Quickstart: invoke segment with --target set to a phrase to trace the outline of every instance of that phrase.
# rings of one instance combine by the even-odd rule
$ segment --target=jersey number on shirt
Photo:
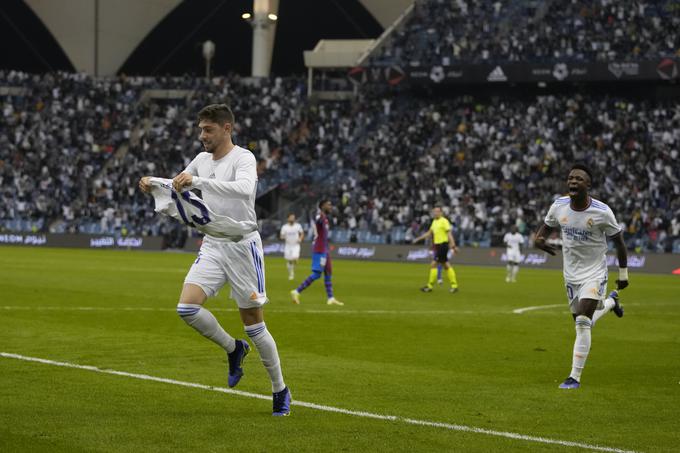
[[[206,206],[202,204],[199,200],[193,199],[190,197],[189,192],[182,192],[181,197],[186,201],[190,203],[199,209],[201,213],[201,218],[195,215],[191,215],[191,219],[199,225],[205,225],[211,221]],[[179,213],[184,223],[189,226],[195,227],[195,224],[188,219],[185,210],[177,196],[176,192],[172,191],[171,196],[175,203]]]

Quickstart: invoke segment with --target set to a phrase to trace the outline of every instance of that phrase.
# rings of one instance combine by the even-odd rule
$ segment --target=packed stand
[[[215,102],[230,102],[236,115],[234,142],[252,150],[257,157],[263,191],[275,183],[297,198],[316,201],[322,195],[331,195],[337,207],[333,239],[342,241],[407,243],[429,225],[431,207],[439,202],[454,225],[460,244],[485,246],[497,243],[512,222],[526,234],[538,227],[553,198],[562,193],[568,167],[575,161],[589,161],[596,172],[595,195],[612,206],[626,233],[628,246],[642,250],[680,251],[680,170],[677,162],[680,143],[680,106],[670,101],[644,101],[602,96],[561,95],[532,98],[421,98],[407,94],[385,95],[369,89],[353,102],[313,103],[305,98],[304,82],[298,79],[247,80],[236,77],[185,80],[192,94],[181,101],[140,102],[142,90],[174,82],[135,78],[96,81],[80,75],[57,74],[37,77],[13,73],[1,75],[0,86],[28,87],[27,93],[1,96],[0,159],[0,220],[5,229],[22,230],[69,232],[164,235],[171,246],[182,246],[188,230],[153,213],[152,201],[136,189],[141,175],[174,176],[201,150],[194,115],[204,105]]]
[[[58,73],[39,76],[14,72],[0,72],[0,86],[13,87],[14,91],[1,98],[2,113],[0,117],[0,219],[9,220],[9,226],[37,229],[44,228],[45,220],[61,215],[68,217],[77,209],[87,187],[83,183],[99,171],[115,150],[129,139],[131,131],[141,118],[133,109],[140,92],[122,79],[95,79],[80,74]]]
[[[640,60],[661,57],[680,57],[680,0],[573,0],[541,2],[526,0],[484,0],[480,1],[452,0],[416,0],[414,10],[403,26],[395,31],[386,44],[377,50],[370,60],[371,65],[431,66],[486,63],[574,61],[584,62]]]
[[[295,191],[301,194],[320,181],[327,181],[329,174],[342,174],[344,146],[356,139],[365,124],[373,118],[365,111],[352,111],[349,103],[314,104],[306,102],[304,82],[297,78],[254,81],[235,77],[213,79],[190,85],[194,91],[190,99],[177,102],[156,102],[151,109],[152,113],[140,130],[140,139],[131,143],[127,152],[116,158],[93,181],[89,198],[92,207],[99,207],[100,225],[92,225],[91,231],[117,231],[123,225],[128,233],[162,235],[172,238],[167,241],[172,245],[180,244],[186,235],[176,222],[169,222],[159,218],[153,211],[148,197],[138,191],[136,185],[141,176],[148,175],[171,177],[177,174],[202,150],[196,126],[196,113],[208,103],[225,102],[231,106],[236,118],[233,137],[235,143],[252,151],[257,156],[259,177],[258,196],[275,187],[295,183]],[[82,230],[82,221],[73,221],[66,230]]]
[[[454,224],[458,241],[467,245],[497,245],[511,223],[517,223],[522,234],[528,234],[539,226],[553,199],[565,192],[564,185],[570,165],[577,161],[588,162],[595,172],[594,194],[612,207],[625,232],[627,245],[641,250],[670,251],[680,236],[680,168],[677,164],[680,145],[680,106],[675,102],[634,101],[605,97],[575,96],[543,96],[530,100],[495,99],[483,102],[470,97],[444,100],[396,98],[384,120],[358,150],[357,180],[348,180],[333,194],[338,202],[338,227],[360,242],[408,242],[429,226],[431,208],[439,202]]]

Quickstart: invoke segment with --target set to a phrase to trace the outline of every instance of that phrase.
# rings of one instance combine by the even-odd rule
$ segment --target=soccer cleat
[[[505,280],[506,283],[510,283],[511,282],[510,277],[506,277]]]
[[[454,293],[458,292],[458,288],[456,287],[451,287],[449,290],[450,293]]]
[[[618,291],[614,290],[610,292],[609,297],[613,299],[615,303],[614,307],[612,309],[616,316],[620,318],[624,316],[624,310],[622,306],[620,305],[619,300],[618,301],[619,297]]]
[[[229,372],[228,379],[228,383],[229,387],[233,387],[237,385],[243,375],[242,365],[245,358],[249,352],[250,347],[246,340],[236,340],[235,349],[232,353],[228,353]]]
[[[433,288],[431,288],[427,286],[420,288],[421,291],[427,293],[434,291],[431,289]]]
[[[344,306],[344,303],[338,300],[333,297],[332,297],[327,300],[327,305],[335,305]]]
[[[578,389],[580,386],[580,382],[575,379],[571,377],[569,377],[558,387],[561,389]]]
[[[273,393],[273,416],[288,416],[290,413],[291,398],[291,394],[287,386],[282,391]]]
[[[438,285],[441,285],[439,286],[443,285],[443,281],[442,279],[438,279],[437,281]]]
[[[295,289],[290,292],[293,304],[300,304],[300,293]]]

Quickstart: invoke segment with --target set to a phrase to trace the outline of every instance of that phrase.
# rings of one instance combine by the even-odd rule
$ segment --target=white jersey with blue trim
[[[256,223],[255,203],[257,184],[256,160],[253,153],[239,146],[234,146],[226,155],[217,160],[213,160],[213,154],[206,152],[201,152],[194,158],[184,171],[193,176],[191,188],[199,189],[206,204],[217,214],[229,217],[239,222],[249,222]]]
[[[551,206],[544,220],[549,227],[561,229],[564,279],[567,283],[580,284],[596,279],[607,279],[606,255],[607,249],[607,238],[615,235],[621,231],[613,212],[605,203],[592,198],[587,208],[581,211],[577,211],[571,208],[569,195],[557,199]]]
[[[231,238],[242,236],[257,230],[256,222],[249,220],[237,220],[227,216],[217,214],[200,198],[190,191],[176,192],[172,187],[172,179],[151,177],[150,180],[151,190],[155,203],[155,211],[169,216],[179,220],[188,226],[192,227],[208,236],[218,239]]]

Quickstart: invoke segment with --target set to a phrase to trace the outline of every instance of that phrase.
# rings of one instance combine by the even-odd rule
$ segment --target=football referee
[[[451,286],[449,292],[454,293],[458,291],[458,286],[455,272],[448,262],[448,254],[449,248],[454,254],[458,251],[452,233],[452,228],[450,222],[443,216],[441,207],[436,206],[432,209],[434,218],[428,231],[422,235],[414,239],[412,243],[416,243],[430,236],[433,236],[434,250],[434,256],[432,261],[427,285],[420,289],[424,292],[431,292],[434,284],[437,278],[437,267],[438,263],[442,265],[450,282]]]

